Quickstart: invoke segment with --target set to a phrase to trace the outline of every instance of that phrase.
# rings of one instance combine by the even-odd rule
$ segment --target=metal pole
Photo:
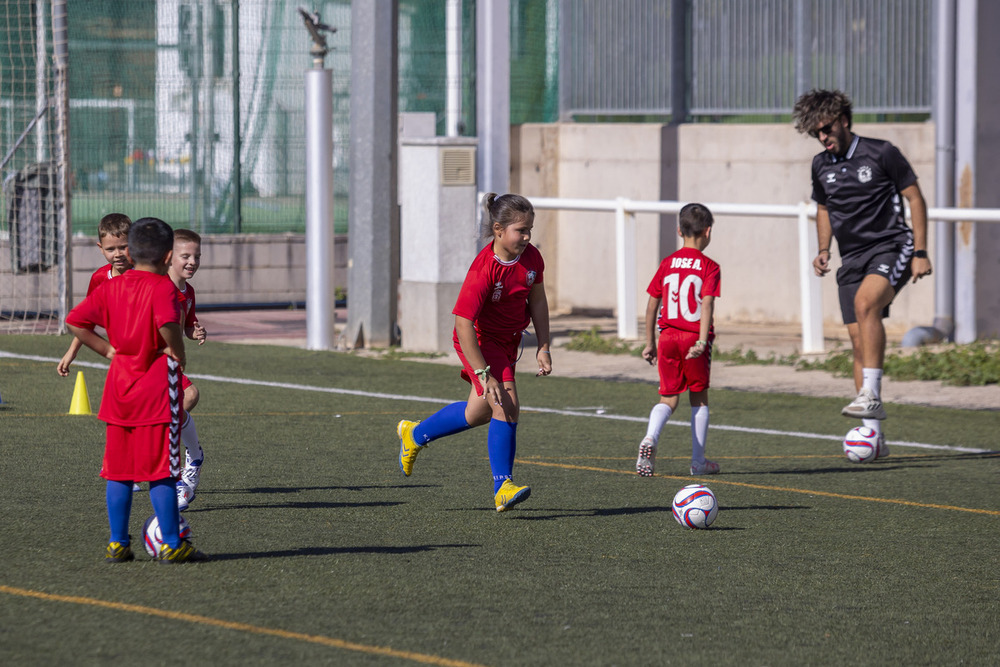
[[[332,71],[321,67],[308,70],[305,77],[306,138],[306,219],[307,283],[306,318],[307,322],[307,348],[313,350],[327,350],[333,348],[335,301],[333,291],[333,191]]]
[[[459,128],[462,111],[462,8],[462,0],[447,0],[446,13],[446,136],[451,137],[459,136]]]
[[[242,180],[241,155],[242,148],[241,137],[240,60],[239,40],[240,6],[240,0],[232,0],[231,4],[232,18],[232,97],[233,109],[232,120],[233,124],[232,189],[233,233],[239,234],[242,230],[242,194],[241,190]]]
[[[936,157],[935,206],[940,208],[953,207],[955,188],[955,46],[956,10],[954,0],[937,0],[937,29],[934,115],[936,139]],[[938,220],[935,224],[935,248],[934,261],[935,291],[935,315],[933,325],[948,340],[953,340],[955,324],[955,224]]]
[[[977,163],[977,76],[979,71],[977,52],[978,0],[959,0],[956,13],[955,86],[955,139],[956,207],[973,208],[976,200],[975,183],[975,171]],[[976,261],[976,223],[969,221],[959,221],[956,226],[954,262],[955,310],[955,342],[962,344],[971,343],[977,339]]]
[[[52,4],[52,22],[55,81],[55,119],[56,127],[55,158],[57,165],[60,202],[58,208],[59,225],[57,235],[62,257],[58,281],[58,316],[60,333],[66,333],[65,321],[71,306],[72,294],[72,250],[70,182],[69,127],[68,33],[66,0],[54,0]]]
[[[812,0],[796,0],[795,7],[795,50],[796,54],[795,65],[795,92],[796,96],[803,94],[811,88],[812,76],[813,33]]]
[[[509,97],[510,49],[510,0],[481,0],[476,4],[477,42],[477,132],[480,140],[478,153],[477,184],[479,189],[486,192],[506,193],[509,188],[510,148],[510,101]]]
[[[687,121],[688,112],[687,97],[687,78],[688,66],[687,62],[688,44],[688,15],[687,0],[671,0],[671,42],[670,46],[671,60],[671,72],[670,91],[672,108],[671,113],[671,124],[677,125]]]
[[[36,111],[40,112],[49,107],[48,90],[49,73],[48,66],[46,15],[47,0],[36,0],[35,6],[36,12],[36,57],[35,61],[36,73]],[[47,158],[47,125],[44,115],[40,114],[35,128],[36,136],[36,162],[44,162]]]

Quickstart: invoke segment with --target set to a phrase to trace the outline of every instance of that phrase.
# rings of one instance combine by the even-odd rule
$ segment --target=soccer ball
[[[155,514],[145,519],[143,530],[143,541],[145,550],[150,556],[154,558],[158,557],[161,545],[163,544],[159,522]],[[189,525],[185,518],[181,514],[180,519],[180,536],[182,540],[187,539],[191,536],[191,530]]]
[[[878,449],[878,433],[870,427],[858,426],[850,430],[843,441],[843,451],[848,460],[854,463],[864,463],[872,461],[877,457]]]
[[[716,518],[718,511],[718,503],[714,494],[707,486],[700,484],[693,484],[683,487],[675,496],[672,503],[673,515],[679,524],[686,527],[696,529],[708,528]]]

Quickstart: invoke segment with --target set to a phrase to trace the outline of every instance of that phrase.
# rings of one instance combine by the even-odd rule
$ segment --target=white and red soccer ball
[[[144,523],[143,530],[143,542],[145,550],[151,557],[157,558],[162,544],[162,536],[159,523],[155,514],[147,518]],[[189,525],[185,518],[181,514],[180,519],[180,536],[182,540],[188,539],[191,535],[191,530]]]
[[[702,484],[692,484],[686,486],[676,493],[672,503],[672,509],[673,515],[679,524],[688,528],[697,529],[708,528],[714,521],[718,513],[718,504],[715,494],[706,486]]]
[[[866,463],[874,460],[878,454],[879,435],[873,428],[862,426],[858,426],[850,430],[843,441],[843,451],[847,459],[854,463]]]

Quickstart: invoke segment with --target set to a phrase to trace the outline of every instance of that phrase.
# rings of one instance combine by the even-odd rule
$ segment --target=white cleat
[[[887,416],[881,401],[870,389],[862,388],[855,399],[841,411],[844,416],[864,419],[870,419],[885,420]]]
[[[690,475],[698,475],[717,474],[720,470],[719,463],[706,459],[701,463],[692,460],[690,468]]]
[[[638,457],[636,463],[636,471],[639,476],[646,477],[651,477],[654,473],[657,446],[653,439],[647,436],[640,442]]]

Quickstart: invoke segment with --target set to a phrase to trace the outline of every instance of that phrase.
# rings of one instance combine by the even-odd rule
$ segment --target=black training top
[[[905,219],[900,192],[916,182],[917,178],[907,160],[895,146],[887,141],[856,136],[845,156],[838,157],[826,151],[814,156],[812,164],[812,197],[818,204],[827,206],[832,230],[843,258],[858,253],[874,245],[887,242],[903,241],[910,231]]]

